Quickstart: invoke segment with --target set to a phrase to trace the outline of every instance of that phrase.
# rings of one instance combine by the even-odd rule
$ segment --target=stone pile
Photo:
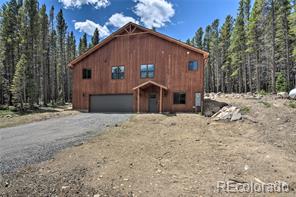
[[[240,109],[234,106],[224,106],[224,107],[212,116],[213,120],[217,120],[216,121],[220,120],[224,120],[237,121],[242,119],[242,114],[240,113]]]

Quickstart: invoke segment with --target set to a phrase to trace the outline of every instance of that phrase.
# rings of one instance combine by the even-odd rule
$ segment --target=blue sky
[[[229,14],[236,17],[238,5],[238,0],[40,0],[40,5],[46,3],[48,10],[53,4],[57,13],[59,9],[63,9],[66,20],[70,31],[74,31],[77,39],[82,35],[82,32],[91,33],[95,27],[99,27],[102,36],[106,36],[115,30],[126,21],[133,21],[147,27],[156,26],[158,31],[180,40],[184,41],[188,38],[193,36],[198,27],[202,27],[204,28],[212,22],[216,18],[220,19],[220,23],[223,23],[225,18]],[[8,1],[0,0],[1,4]]]

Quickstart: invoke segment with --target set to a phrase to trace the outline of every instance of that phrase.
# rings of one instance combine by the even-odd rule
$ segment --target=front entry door
[[[148,105],[148,109],[149,113],[156,113],[158,112],[157,107],[157,99],[156,94],[149,94]]]

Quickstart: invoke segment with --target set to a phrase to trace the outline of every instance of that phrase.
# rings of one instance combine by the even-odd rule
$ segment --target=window
[[[123,66],[115,66],[113,67],[112,68],[112,79],[124,79],[125,75],[125,67]]]
[[[149,64],[147,65],[141,65],[140,70],[141,68],[141,72],[140,74],[141,78],[154,78],[154,76],[155,66],[153,64]]]
[[[188,64],[188,69],[189,71],[193,71],[198,70],[198,68],[199,66],[197,61],[189,61]]]
[[[186,94],[184,93],[174,93],[174,99],[173,97],[174,101],[174,104],[186,104]]]
[[[92,75],[91,69],[83,69],[83,74],[82,72],[83,76],[83,79],[91,79],[91,73]]]

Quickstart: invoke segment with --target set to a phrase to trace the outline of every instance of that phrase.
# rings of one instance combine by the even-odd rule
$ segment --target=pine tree
[[[85,32],[80,40],[79,47],[79,53],[80,55],[84,53],[85,51],[86,53],[87,47],[87,35]]]
[[[38,103],[38,91],[37,86],[38,64],[37,66],[38,60],[37,62],[38,40],[39,21],[38,14],[38,4],[37,0],[25,0],[24,3],[24,13],[22,21],[23,30],[22,37],[22,41],[24,41],[23,51],[27,58],[28,64],[26,65],[28,65],[26,69],[26,92],[30,106],[33,107],[34,103]]]
[[[296,0],[292,0],[293,10],[290,15],[289,17],[290,27],[290,33],[292,37],[293,38],[295,38],[291,41],[293,41],[293,53],[294,61],[296,61]]]
[[[206,28],[204,37],[203,42],[203,50],[207,51],[208,53],[210,50],[210,40],[211,30],[211,26],[208,25]],[[209,61],[207,61],[207,65],[205,65],[205,88],[206,92],[210,92],[210,88],[211,84],[210,83],[210,75],[211,71],[209,65]]]
[[[24,85],[26,80],[25,71],[25,70],[27,63],[27,59],[25,55],[22,55],[19,61],[16,66],[16,70],[14,75],[13,80],[11,87],[11,91],[13,96],[14,102],[15,103],[20,103],[20,109],[22,110],[24,109],[23,105],[24,101],[24,93],[25,89]]]
[[[195,34],[195,47],[202,49],[203,47],[203,35],[204,33],[202,28],[200,27]]]
[[[245,45],[246,39],[245,32],[245,28],[244,23],[245,25],[244,10],[244,1],[240,0],[237,19],[236,20],[232,37],[231,50],[231,59],[233,70],[232,76],[238,84],[238,88],[236,85],[236,91],[238,92],[242,92],[243,90],[243,70],[245,58],[245,51],[246,47]]]
[[[66,62],[65,45],[66,39],[67,25],[63,15],[63,11],[61,10],[60,10],[56,18],[57,22],[57,52],[58,50],[57,60],[58,64],[57,69],[58,93],[59,99],[62,104],[65,103],[65,92],[67,88],[66,85]]]
[[[251,63],[250,54],[245,51],[245,54],[246,58],[244,64],[244,83],[244,87],[245,91],[253,91],[251,90],[252,84],[252,72]],[[245,32],[247,32],[248,28],[248,26],[250,18],[251,4],[251,0],[245,0],[244,3],[244,18]],[[246,38],[247,40],[247,36],[246,34]],[[246,45],[246,49],[247,51],[247,47]]]
[[[220,89],[220,68],[219,66],[221,61],[220,58],[219,39],[219,20],[217,19],[215,20],[214,20],[211,26],[211,31],[209,43],[209,54],[210,52],[209,61],[209,65],[208,65],[210,69],[209,70],[211,71],[210,76],[210,87],[211,91],[216,91],[217,93]]]
[[[48,25],[49,25],[48,17],[46,13],[46,7],[44,4],[41,9],[39,14],[40,22],[39,39],[40,37],[39,44],[39,48],[40,54],[39,58],[40,66],[40,94],[41,98],[40,98],[44,105],[46,105],[49,101],[48,97],[49,81],[49,71],[50,73],[49,64],[49,29]]]
[[[293,53],[291,62],[292,61],[294,65],[293,64],[294,83],[294,87],[296,87],[296,0],[291,0],[292,4],[292,8],[293,8],[291,13],[289,17],[290,32],[292,45],[292,55]]]
[[[260,71],[259,67],[260,55],[260,42],[261,42],[259,38],[261,37],[260,17],[262,12],[263,6],[263,0],[255,0],[254,6],[253,7],[248,25],[247,34],[247,53],[250,55],[251,59],[255,59],[256,86],[256,90],[258,93],[261,89],[260,82]],[[253,89],[253,87],[251,87],[251,92]],[[252,85],[251,81],[250,82]]]
[[[221,53],[222,73],[221,71],[222,77],[221,75],[222,91],[225,92],[230,92],[232,91],[232,87],[231,74],[232,73],[231,66],[230,46],[231,42],[231,37],[233,26],[233,20],[232,16],[228,15],[226,18],[225,22],[223,25],[221,29],[220,36],[220,45]]]
[[[91,47],[93,47],[99,43],[99,32],[98,28],[96,28],[93,35],[92,40]]]
[[[192,40],[188,39],[186,40],[186,44],[191,45],[192,45],[191,41]]]
[[[4,72],[3,57],[4,52],[3,49],[2,43],[1,39],[2,40],[0,36],[0,105],[3,105],[4,103],[4,83],[5,85],[4,80]]]
[[[49,78],[50,78],[49,82],[50,90],[50,99],[52,103],[56,103],[58,98],[57,71],[57,38],[55,29],[54,24],[54,17],[55,19],[54,12],[54,8],[52,5],[50,12],[49,27],[50,25],[50,39],[49,54],[50,60],[49,58],[50,69]]]
[[[275,52],[276,61],[277,65],[279,65],[281,71],[285,72],[286,81],[288,82],[289,89],[292,85],[290,80],[291,76],[290,77],[291,71],[291,52],[292,52],[290,44],[291,42],[289,32],[290,34],[288,16],[289,16],[291,9],[289,0],[279,0],[275,2],[277,7],[276,12],[276,35],[275,39],[276,43],[276,54]]]
[[[76,56],[76,43],[75,39],[74,34],[72,31],[67,37],[67,60],[65,61],[69,62],[75,58]],[[71,80],[72,78],[71,71],[68,67],[66,71],[67,81],[67,101],[71,101],[72,95],[72,91]]]
[[[3,52],[4,78],[6,82],[7,80],[8,86],[3,86],[4,90],[3,91],[7,93],[5,100],[8,100],[9,105],[10,104],[12,103],[12,95],[9,91],[9,86],[10,86],[12,82],[16,64],[17,60],[17,51],[15,50],[18,45],[17,39],[17,23],[18,5],[16,1],[17,0],[10,0],[9,2],[3,5],[1,16],[2,17],[1,22],[1,40],[3,48],[4,54]]]

